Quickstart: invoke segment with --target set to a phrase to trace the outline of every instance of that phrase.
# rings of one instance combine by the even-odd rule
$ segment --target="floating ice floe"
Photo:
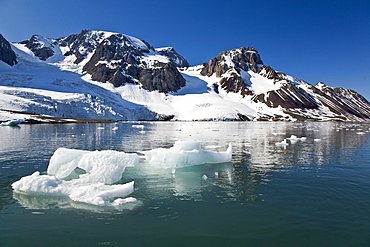
[[[297,143],[299,141],[306,141],[307,138],[305,137],[298,138],[297,136],[293,135],[292,134],[289,138],[285,138],[288,140],[293,144]]]
[[[298,142],[299,140],[299,138],[297,136],[293,135],[292,135],[288,138],[286,139],[290,140],[291,143],[294,144]]]
[[[201,149],[199,142],[195,141],[176,141],[173,147],[167,149],[163,148],[159,148],[148,151],[140,152],[145,155],[145,161],[154,166],[164,168],[171,168],[171,169],[197,165],[209,163],[221,163],[230,162],[232,158],[232,149],[231,142],[225,152],[205,151]]]
[[[134,198],[124,198],[134,191],[134,182],[130,182],[125,184],[112,184],[122,179],[122,174],[126,167],[131,167],[139,163],[140,159],[138,155],[109,150],[101,151],[88,151],[60,148],[55,151],[51,158],[46,175],[41,175],[40,172],[36,172],[29,176],[24,177],[12,184],[14,191],[20,193],[30,195],[42,195],[67,196],[73,201],[102,206],[114,206],[135,200]]]
[[[283,141],[275,143],[276,146],[280,146],[285,148],[285,147],[289,145],[290,144],[286,141],[288,140],[293,144],[297,143],[299,141],[306,141],[307,139],[306,137],[302,137],[300,138],[294,135],[292,135],[288,138],[285,138]]]
[[[136,124],[132,125],[132,128],[136,128],[143,129],[146,127],[143,125],[134,125]]]
[[[21,123],[25,121],[22,119],[13,119],[15,120],[11,120],[3,122],[0,124],[2,126],[17,126]]]
[[[134,192],[134,181],[124,184],[117,183],[122,179],[122,175],[127,167],[132,167],[136,165],[140,162],[140,157],[136,154],[130,154],[111,150],[95,151],[88,151],[64,148],[60,148],[55,151],[50,160],[46,174],[42,174],[38,171],[13,183],[12,187],[16,194],[34,196],[51,196],[64,198],[68,198],[74,202],[78,202],[100,206],[118,206],[130,202],[136,201],[136,198],[126,197]],[[180,167],[184,167],[209,163],[221,163],[230,162],[232,157],[232,150],[231,143],[225,152],[215,152],[202,150],[199,142],[189,141],[177,141],[173,147],[168,149],[161,148],[143,152],[145,155],[145,159],[144,163],[148,163],[154,167],[175,169]],[[202,179],[208,179],[205,174]]]
[[[284,139],[283,141],[275,143],[276,146],[280,146],[285,147],[289,145],[289,142],[288,144],[287,139]]]

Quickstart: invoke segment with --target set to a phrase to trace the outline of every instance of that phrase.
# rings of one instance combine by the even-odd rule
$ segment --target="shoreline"
[[[107,123],[130,122],[151,122],[149,121],[160,122],[233,122],[237,121],[246,122],[305,122],[340,122],[363,123],[370,122],[369,120],[359,121],[347,121],[340,119],[335,119],[319,120],[309,119],[293,121],[270,120],[253,120],[249,121],[237,120],[191,120],[173,120],[172,118],[168,119],[146,120],[120,120],[104,119],[84,118],[62,117],[57,117],[46,115],[39,114],[35,113],[25,112],[10,110],[0,109],[0,118],[2,113],[7,113],[7,119],[0,119],[0,124],[7,121],[15,119],[22,119],[25,121],[20,124],[59,124],[82,123]]]

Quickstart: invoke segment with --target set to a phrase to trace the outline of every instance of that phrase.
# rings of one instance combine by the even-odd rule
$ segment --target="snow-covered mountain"
[[[370,119],[370,103],[359,94],[349,89],[333,88],[320,83],[313,85],[273,69],[263,64],[259,54],[255,48],[245,47],[222,52],[216,57],[201,65],[190,67],[188,62],[171,47],[155,48],[145,41],[123,34],[100,31],[84,30],[80,33],[57,39],[51,39],[36,34],[26,41],[11,44],[0,35],[0,121],[22,116],[13,114],[22,112],[45,115],[54,117],[123,120],[279,120],[287,121],[302,120],[323,120],[361,121]],[[22,118],[30,118],[29,114]]]

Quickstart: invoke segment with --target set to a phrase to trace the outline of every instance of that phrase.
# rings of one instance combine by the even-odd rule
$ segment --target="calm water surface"
[[[370,246],[370,124],[326,123],[224,122],[146,122],[142,123],[39,125],[24,125],[19,128],[0,127],[0,246],[97,246],[102,245],[125,246],[350,246]],[[56,149],[60,147],[88,150],[113,150],[132,152],[171,147],[176,140],[193,140],[200,141],[204,150],[225,151],[231,141],[233,148],[233,158],[231,163],[201,165],[180,169],[173,173],[169,170],[149,168],[143,162],[133,168],[127,168],[121,182],[135,181],[135,192],[131,195],[138,200],[118,208],[103,208],[81,203],[75,203],[66,198],[41,196],[33,197],[13,193],[10,184],[36,171],[45,172],[50,158]],[[292,135],[307,138],[285,146],[275,144]]]

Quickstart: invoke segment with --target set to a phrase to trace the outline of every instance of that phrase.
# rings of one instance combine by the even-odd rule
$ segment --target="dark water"
[[[18,128],[0,127],[0,246],[97,246],[102,245],[127,246],[370,246],[370,124],[327,123],[213,122],[166,122],[146,123],[100,124],[29,125]],[[225,151],[230,141],[233,147],[233,162],[220,164],[209,164],[179,169],[174,174],[169,170],[149,168],[141,163],[133,168],[127,168],[121,182],[135,181],[135,192],[131,195],[138,200],[119,208],[104,208],[73,202],[66,198],[41,196],[35,197],[13,194],[10,184],[35,171],[46,171],[50,157],[57,148],[62,147],[89,150],[116,150],[128,152],[136,152],[160,147],[170,148],[176,140],[196,140],[201,142],[203,149]],[[292,135],[308,137],[286,147],[274,145]]]

